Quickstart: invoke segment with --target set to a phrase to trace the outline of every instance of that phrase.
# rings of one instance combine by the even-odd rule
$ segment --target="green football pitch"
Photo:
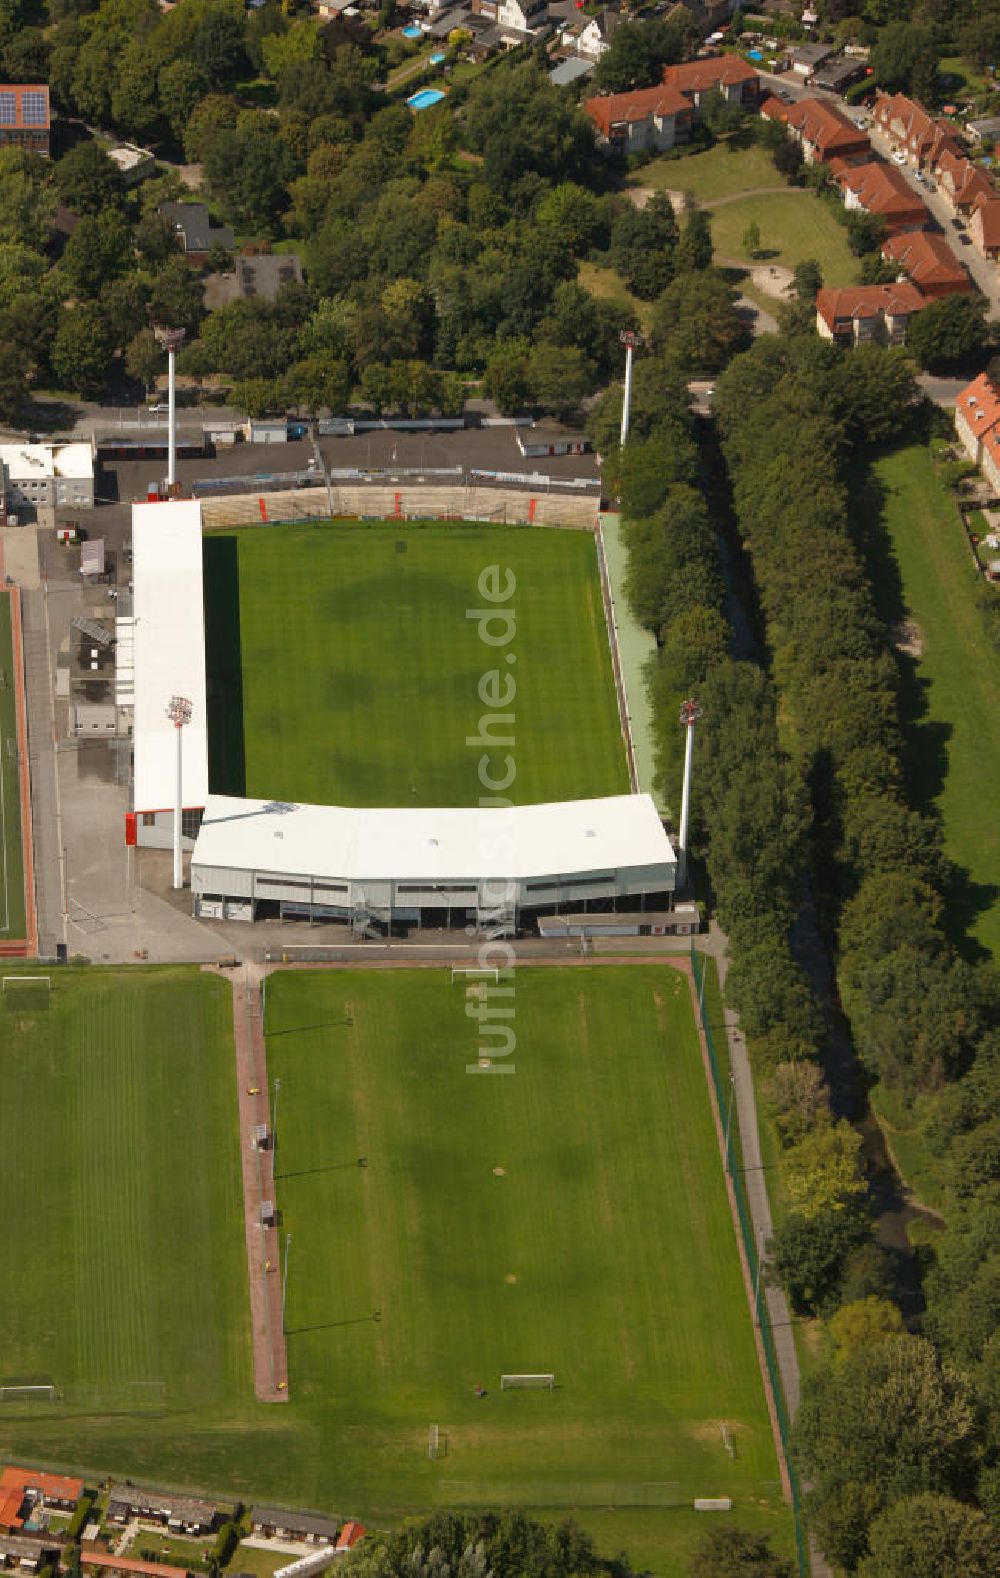
[[[464,985],[446,970],[286,972],[269,979],[267,1014],[270,1073],[280,1079],[277,1197],[290,1247],[287,1273],[291,1402],[271,1408],[253,1400],[229,986],[190,969],[64,971],[0,1004],[5,1093],[0,1112],[7,1270],[0,1286],[0,1384],[55,1386],[57,1397],[0,1401],[0,1459],[31,1462],[357,1515],[376,1527],[437,1506],[525,1504],[546,1517],[572,1512],[611,1550],[623,1548],[664,1578],[684,1573],[688,1548],[706,1522],[689,1508],[694,1495],[732,1495],[740,1520],[790,1541],[685,978],[664,966],[521,970],[516,978],[514,1075],[467,1075],[479,1049]],[[503,1370],[554,1371],[555,1391],[499,1391]],[[428,1458],[430,1425],[439,1425],[443,1455]]]
[[[493,751],[489,770],[495,780],[507,776],[503,760],[509,753],[517,776],[503,792],[517,804],[629,792],[593,538],[591,533],[471,524],[364,522],[285,526],[208,537],[204,548],[211,785],[215,792],[311,802],[379,806],[475,805],[486,791],[478,776],[480,719],[498,706],[481,700],[482,676],[497,673],[492,695],[509,693],[513,723],[493,730],[512,739]],[[511,586],[509,627],[491,626],[494,637],[511,636],[502,646],[488,646],[467,611],[486,606],[479,578],[496,565],[501,589]]]
[[[2,595],[0,599],[0,862],[0,938],[24,938],[26,926],[15,698],[10,596]]]

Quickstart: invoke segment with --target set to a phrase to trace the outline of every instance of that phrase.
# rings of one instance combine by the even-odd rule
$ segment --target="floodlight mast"
[[[677,886],[682,890],[686,885],[690,802],[694,733],[695,725],[701,714],[700,704],[690,697],[681,704],[680,720],[686,729],[685,756],[678,848]]]
[[[178,890],[183,888],[182,836],[183,787],[182,760],[182,729],[191,719],[193,708],[191,701],[179,695],[173,695],[166,709],[166,716],[174,724],[176,740],[176,784],[173,831],[173,889]]]
[[[158,328],[154,331],[160,343],[166,348],[168,356],[168,471],[167,478],[168,490],[172,490],[176,482],[176,351],[182,346],[186,333],[185,329],[165,328]]]
[[[629,433],[632,392],[633,356],[635,347],[642,342],[642,337],[638,332],[631,330],[621,330],[619,336],[620,341],[626,349],[625,381],[621,423],[620,444],[623,449]]]

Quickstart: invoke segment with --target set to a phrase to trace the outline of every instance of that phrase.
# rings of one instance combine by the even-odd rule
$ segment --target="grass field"
[[[0,938],[24,938],[26,925],[20,800],[10,596],[0,594],[0,859],[3,865],[0,880]]]
[[[953,499],[938,478],[929,448],[913,444],[882,457],[874,468],[879,497],[868,503],[880,511],[893,556],[901,601],[919,627],[924,649],[917,660],[903,660],[904,706],[909,714],[907,766],[911,789],[919,805],[940,812],[946,852],[970,878],[950,906],[951,917],[961,925],[968,923],[975,938],[996,956],[1000,954],[1000,823],[988,813],[1000,776],[1000,668],[995,651],[986,637],[976,602],[980,583]],[[898,608],[887,608],[888,617],[898,614]]]
[[[808,190],[790,188],[786,190],[746,197],[711,210],[712,234],[716,256],[746,259],[743,237],[751,223],[757,223],[761,240],[757,262],[794,269],[801,262],[813,258],[821,264],[825,283],[839,286],[853,283],[858,278],[858,260],[849,250],[846,231],[837,221],[824,203]]]
[[[55,1383],[58,1403],[0,1404],[0,1456],[200,1490],[358,1515],[377,1527],[434,1506],[525,1503],[548,1518],[574,1513],[612,1552],[624,1547],[662,1578],[679,1578],[705,1521],[689,1509],[693,1494],[733,1494],[740,1519],[790,1541],[686,983],[664,966],[522,971],[516,984],[517,1073],[505,1079],[465,1075],[477,1048],[464,990],[444,970],[279,975],[268,988],[269,1058],[282,1084],[278,1129],[278,1201],[291,1242],[288,1313],[291,1403],[278,1409],[253,1401],[228,987],[190,970],[62,971],[46,1008],[25,1002],[0,1011],[7,1090],[0,1112],[7,1270],[0,1293],[2,1381]],[[498,1392],[504,1368],[555,1369],[556,1392]],[[448,1455],[427,1459],[429,1423],[440,1424]],[[733,1460],[722,1447],[718,1422],[727,1421],[738,1447]]]
[[[643,331],[648,333],[652,322],[653,303],[642,301],[631,292],[615,270],[601,266],[588,260],[580,260],[576,281],[596,299],[610,301],[635,313]]]
[[[60,973],[48,1000],[37,986],[0,999],[5,1094],[0,1105],[0,1142],[6,1273],[0,1284],[0,1382],[51,1382],[70,1412],[212,1408],[250,1385],[246,1280],[235,1115],[230,993],[223,985],[187,971]],[[0,1428],[22,1405],[6,1403],[0,1412]]]
[[[380,523],[293,526],[214,537],[206,541],[206,595],[212,787],[217,791],[310,802],[367,805],[472,805],[483,792],[476,770],[482,748],[469,745],[486,710],[477,690],[483,675],[499,669],[516,677],[512,755],[517,777],[506,792],[517,803],[627,792],[628,787],[593,540],[590,533],[476,525]],[[484,605],[479,576],[495,565],[517,577],[511,601],[517,632],[503,649],[485,644],[467,611]]]
[[[629,185],[693,194],[700,204],[760,187],[780,187],[784,183],[767,151],[754,145],[740,150],[728,143],[718,143],[709,149],[674,158],[663,158],[650,161],[629,175]]]

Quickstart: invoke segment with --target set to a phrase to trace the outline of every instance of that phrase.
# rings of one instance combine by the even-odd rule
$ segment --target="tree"
[[[496,341],[490,351],[483,377],[483,389],[487,396],[494,401],[502,415],[512,415],[525,410],[530,400],[530,385],[528,371],[529,344],[524,339]]]
[[[612,35],[608,49],[600,58],[594,74],[594,82],[597,87],[612,92],[620,92],[637,87],[651,86],[661,80],[663,66],[676,63],[683,59],[696,25],[691,13],[678,17],[632,21],[628,27],[620,27]]]
[[[759,226],[756,221],[751,221],[743,233],[742,242],[743,249],[751,259],[756,258],[761,249],[761,234]]]
[[[100,214],[84,216],[68,240],[59,266],[76,296],[97,296],[106,283],[126,273],[134,263],[132,235],[126,221],[117,209],[110,208]]]
[[[95,305],[88,304],[66,309],[62,314],[52,347],[51,360],[54,374],[62,387],[75,392],[84,398],[97,398],[106,391],[111,371],[112,357],[111,339],[101,310]]]
[[[192,334],[204,315],[202,285],[182,256],[174,255],[168,259],[152,281],[149,309],[153,323],[166,327],[183,328]]]
[[[29,359],[24,349],[7,338],[6,334],[0,333],[0,420],[11,425],[17,424],[23,415],[26,402]],[[4,320],[0,317],[0,329]]]
[[[143,385],[144,390],[148,392],[155,388],[157,377],[165,364],[165,354],[151,329],[145,328],[137,333],[127,345],[125,357],[125,367],[127,375]]]
[[[867,1486],[874,1514],[901,1498],[929,1491],[949,1496],[968,1482],[976,1443],[976,1430],[970,1385],[940,1359],[925,1338],[900,1335],[887,1337],[871,1349],[861,1349],[836,1368],[824,1368],[805,1380],[792,1441],[803,1472],[813,1483],[808,1497],[824,1552],[832,1561],[854,1560],[858,1527],[851,1532],[851,1552],[847,1553],[823,1531],[823,1509],[848,1485]]]
[[[124,191],[121,174],[116,165],[95,142],[88,140],[77,144],[55,163],[53,175],[54,187],[60,202],[75,213],[97,215],[120,202]]]
[[[835,1362],[842,1365],[855,1353],[872,1347],[884,1338],[900,1334],[903,1328],[902,1317],[898,1307],[886,1299],[872,1296],[842,1305],[831,1318],[828,1328],[829,1334],[835,1346],[836,1358]]]
[[[258,418],[272,412],[282,410],[284,405],[284,391],[279,381],[263,378],[251,378],[238,381],[233,385],[231,396],[234,406],[249,417]]]
[[[630,1569],[624,1558],[609,1560],[596,1553],[591,1537],[570,1520],[557,1525],[542,1525],[518,1510],[499,1514],[491,1512],[438,1512],[395,1533],[369,1537],[344,1558],[341,1570],[351,1578],[443,1578],[449,1572],[460,1578],[489,1578],[489,1574],[516,1574],[518,1578],[628,1578]]]
[[[162,66],[157,79],[157,91],[160,109],[176,139],[182,139],[196,105],[202,100],[209,91],[210,84],[202,68],[189,58],[178,58]]]
[[[675,267],[678,274],[706,269],[711,265],[713,253],[710,216],[703,211],[693,207],[687,212],[684,225],[675,249]]]
[[[55,194],[48,185],[48,165],[40,156],[28,153],[15,146],[0,147],[0,242],[17,244],[40,251],[48,244],[55,203]]]
[[[793,271],[794,287],[798,298],[811,304],[815,303],[816,296],[823,284],[822,268],[817,260],[807,259],[798,264]]]
[[[536,346],[529,355],[526,372],[527,380],[533,402],[562,421],[578,416],[583,399],[594,387],[596,370],[577,347],[559,347],[542,343]]]
[[[835,1213],[846,1208],[860,1207],[867,1194],[867,1185],[860,1168],[861,1134],[844,1119],[834,1123],[830,1121],[820,1122],[787,1150],[784,1158],[783,1181],[790,1208],[806,1221],[828,1212]]]
[[[869,1231],[867,1220],[863,1213],[849,1210],[827,1211],[807,1218],[789,1213],[775,1232],[771,1242],[771,1261],[778,1279],[785,1288],[794,1312],[801,1315],[815,1315],[829,1310],[835,1302],[844,1265],[850,1251],[864,1241]]]
[[[314,414],[324,407],[334,413],[345,410],[350,396],[351,382],[347,364],[320,353],[315,353],[292,364],[285,376],[288,401],[299,410]]]
[[[900,1499],[871,1524],[868,1537],[870,1553],[858,1566],[859,1578],[993,1578],[1000,1569],[1000,1535],[982,1511],[943,1495],[920,1494]]]
[[[793,1569],[790,1563],[777,1555],[771,1548],[769,1539],[737,1527],[714,1528],[701,1539],[692,1556],[688,1569],[690,1578],[792,1578]]]
[[[679,274],[657,299],[652,318],[652,341],[658,352],[667,354],[686,375],[702,372],[713,373],[721,370],[733,355],[749,343],[750,334],[737,309],[737,292],[718,270],[705,268],[697,272]]]
[[[961,368],[981,353],[989,338],[985,323],[986,299],[971,295],[953,295],[931,302],[911,319],[907,337],[908,348],[921,367],[932,372],[942,372]]]
[[[674,273],[673,254],[678,238],[678,228],[671,203],[663,193],[657,193],[644,209],[628,208],[615,221],[611,237],[610,255],[612,264],[633,292],[646,300],[654,299],[668,284]]]

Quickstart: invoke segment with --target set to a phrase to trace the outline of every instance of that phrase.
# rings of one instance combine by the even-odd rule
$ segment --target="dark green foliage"
[[[604,1575],[608,1578],[627,1578],[631,1569],[624,1557],[611,1561],[596,1554],[591,1538],[571,1522],[545,1526],[516,1511],[502,1514],[440,1512],[400,1532],[367,1539],[343,1560],[342,1571],[360,1578],[420,1578],[450,1570],[475,1578],[504,1573],[521,1578],[584,1578],[588,1575]]]
[[[993,1578],[1000,1569],[1000,1535],[984,1513],[949,1497],[933,1494],[919,1494],[898,1501],[874,1521],[869,1531],[869,1554],[858,1567],[861,1578]]]
[[[791,1564],[780,1557],[771,1549],[769,1540],[738,1527],[716,1528],[703,1537],[693,1555],[688,1568],[689,1578],[792,1578],[793,1570]]]
[[[990,345],[985,323],[986,301],[982,297],[954,295],[932,302],[913,318],[908,336],[908,348],[923,368],[933,372],[944,372],[961,369],[984,355]]]
[[[771,1264],[787,1293],[794,1313],[801,1315],[830,1314],[838,1303],[843,1275],[850,1253],[863,1246],[870,1227],[864,1213],[847,1208],[818,1213],[808,1218],[794,1214],[788,1215],[774,1234],[770,1247]]]
[[[96,143],[88,140],[77,144],[58,161],[54,168],[54,186],[60,202],[75,213],[99,215],[108,207],[120,201],[124,190],[120,173],[116,165]]]
[[[620,214],[612,229],[610,253],[611,262],[631,290],[642,299],[653,300],[669,283],[674,271],[674,252],[679,232],[671,203],[664,194],[656,194],[643,210],[629,206]]]
[[[683,59],[696,27],[694,20],[689,13],[682,12],[663,19],[633,22],[628,27],[619,27],[612,36],[609,48],[599,60],[593,76],[595,87],[612,92],[626,91],[631,88],[651,86],[661,80],[663,67]]]

